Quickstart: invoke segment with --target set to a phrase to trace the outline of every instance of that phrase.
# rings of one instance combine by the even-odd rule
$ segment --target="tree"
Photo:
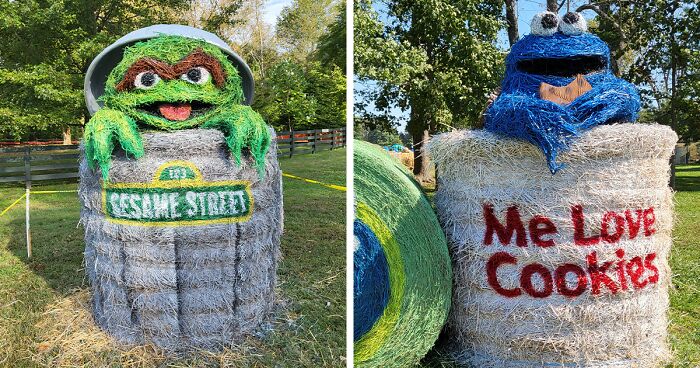
[[[517,0],[505,0],[505,8],[507,24],[507,30],[509,41],[510,46],[517,42],[519,38],[518,22],[517,7]]]
[[[329,24],[333,21],[336,9],[333,0],[294,0],[290,6],[284,8],[278,18],[276,32],[281,45],[290,57],[299,62],[306,60],[316,49],[317,43],[319,39],[324,33]]]
[[[122,35],[142,26],[173,21],[170,15],[170,9],[184,9],[187,5],[186,0],[60,0],[56,1],[42,0],[10,1],[0,1],[0,115],[5,123],[0,125],[0,133],[5,137],[19,139],[39,130],[67,131],[66,126],[83,124],[87,114],[83,98],[83,77],[92,59],[105,47]]]
[[[334,65],[341,68],[344,75],[346,71],[346,2],[343,0],[338,3],[336,7],[337,14],[335,20],[329,25],[327,30],[319,38],[317,48],[313,55],[314,60],[318,61],[323,65],[329,66]]]
[[[223,38],[226,38],[228,31],[243,22],[237,16],[243,4],[243,0],[189,0],[190,3],[188,11],[181,13],[180,16],[188,25],[208,31],[216,34]]]
[[[287,130],[301,130],[310,128],[313,123],[316,107],[316,100],[306,92],[308,84],[303,68],[293,61],[287,60],[279,63],[270,69],[267,82],[259,91],[259,96],[254,103],[254,108],[259,111],[267,122]]]
[[[423,142],[429,135],[452,126],[468,126],[477,121],[489,93],[499,84],[503,71],[503,56],[496,47],[497,34],[503,23],[501,18],[502,2],[494,0],[487,1],[465,0],[452,1],[442,0],[394,0],[376,4],[386,12],[382,22],[371,0],[355,1],[355,57],[356,77],[361,81],[376,81],[377,87],[364,93],[365,99],[372,99],[378,110],[388,112],[390,108],[397,107],[409,112],[407,130],[412,136],[416,158],[414,172],[418,177],[426,174],[421,153]]]
[[[700,66],[697,61],[700,51],[700,13],[697,2],[692,0],[678,0],[638,2],[618,1],[591,1],[579,7],[577,11],[591,10],[597,15],[597,27],[592,27],[592,31],[610,44],[614,70],[624,78],[633,82],[639,86],[645,112],[640,116],[640,121],[651,121],[669,125],[679,134],[681,141],[689,142],[700,137],[700,91],[697,87],[700,82]],[[672,186],[675,181],[672,170]]]
[[[338,66],[334,64],[324,65],[318,62],[312,62],[308,67],[307,77],[308,81],[307,94],[314,97],[316,104],[316,110],[314,114],[314,128],[332,128],[345,125],[346,107],[346,76],[344,71]]]

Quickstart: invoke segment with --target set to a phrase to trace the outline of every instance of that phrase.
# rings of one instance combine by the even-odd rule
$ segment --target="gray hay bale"
[[[672,280],[668,260],[672,242],[673,194],[668,185],[670,156],[677,139],[676,134],[666,126],[639,124],[618,124],[597,127],[582,135],[560,159],[568,166],[552,176],[540,150],[525,142],[500,137],[485,131],[455,131],[434,137],[428,145],[429,154],[438,166],[438,186],[435,201],[440,220],[449,240],[454,269],[453,303],[447,327],[448,342],[445,348],[459,363],[475,367],[658,367],[669,358],[667,331],[668,289]]]
[[[126,158],[121,150],[115,153],[109,175],[109,187],[134,183],[145,183],[153,187],[155,172],[165,164],[177,160],[187,161],[200,170],[203,182],[247,181],[252,199],[246,202],[242,190],[224,197],[216,204],[223,215],[238,220],[194,225],[187,221],[149,226],[137,221],[115,222],[121,214],[103,191],[99,170],[90,170],[84,156],[81,160],[79,195],[82,204],[81,221],[85,229],[85,254],[86,272],[92,287],[94,314],[97,324],[121,342],[131,344],[150,342],[171,352],[193,347],[216,350],[241,341],[242,336],[256,333],[271,313],[275,300],[276,273],[280,255],[279,246],[283,223],[281,175],[277,160],[274,139],[266,159],[265,176],[261,180],[251,156],[244,154],[239,167],[229,155],[222,133],[216,130],[195,129],[143,134],[145,154],[141,159]],[[197,183],[175,180],[166,183],[195,190]],[[247,204],[250,217],[234,217]],[[207,202],[210,217],[214,212],[211,202]],[[111,218],[105,216],[105,210],[110,210]],[[112,209],[102,207],[109,202]],[[128,210],[135,217],[133,206]],[[176,212],[170,206],[172,217]],[[225,207],[226,197],[230,208]]]

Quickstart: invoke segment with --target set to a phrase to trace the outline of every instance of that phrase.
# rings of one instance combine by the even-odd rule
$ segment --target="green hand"
[[[241,152],[243,148],[249,148],[252,155],[255,160],[256,166],[261,177],[264,175],[265,157],[270,146],[271,138],[268,128],[261,116],[250,107],[241,105],[237,105],[220,112],[213,120],[204,124],[202,128],[212,128],[217,129],[223,132],[228,146],[237,163],[240,164]]]
[[[98,111],[90,120],[86,126],[84,136],[85,151],[90,168],[94,169],[96,164],[100,167],[103,180],[107,181],[109,169],[111,165],[111,158],[114,147],[114,140],[116,139],[127,154],[140,158],[144,153],[143,144],[135,122],[134,120],[123,113],[115,110],[105,108]]]

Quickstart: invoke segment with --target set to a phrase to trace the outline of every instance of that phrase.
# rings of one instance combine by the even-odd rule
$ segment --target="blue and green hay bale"
[[[355,221],[354,282],[354,360],[357,367],[404,367],[417,363],[434,344],[447,317],[451,301],[452,271],[446,240],[436,216],[429,202],[409,172],[379,147],[365,142],[355,141],[354,150]]]

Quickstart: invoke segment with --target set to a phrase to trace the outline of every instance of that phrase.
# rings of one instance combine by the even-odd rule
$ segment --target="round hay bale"
[[[458,362],[477,367],[540,367],[544,366],[599,367],[657,367],[668,358],[667,333],[668,290],[671,280],[668,258],[672,241],[672,191],[668,188],[670,155],[677,139],[676,134],[666,126],[628,123],[595,127],[582,135],[561,158],[566,167],[553,176],[543,164],[543,155],[537,147],[519,140],[505,139],[485,131],[457,131],[434,137],[429,145],[430,155],[438,166],[438,189],[435,201],[440,220],[449,240],[455,275],[452,310],[448,321],[448,351]]]
[[[354,361],[357,367],[402,367],[417,363],[433,345],[446,319],[450,304],[452,274],[446,240],[430,204],[409,172],[379,147],[356,140],[354,144],[355,232],[354,273]]]
[[[274,142],[267,155],[264,176],[260,175],[253,158],[246,154],[239,165],[231,158],[222,133],[218,130],[195,129],[142,134],[146,154],[138,160],[125,157],[123,151],[115,151],[107,185],[101,181],[100,170],[90,170],[83,154],[81,161],[79,195],[82,205],[81,222],[85,228],[85,253],[86,271],[91,285],[95,320],[97,324],[121,342],[130,344],[149,342],[167,350],[180,350],[189,346],[212,349],[240,341],[241,336],[252,333],[261,326],[273,307],[280,238],[283,223],[281,179]]]

